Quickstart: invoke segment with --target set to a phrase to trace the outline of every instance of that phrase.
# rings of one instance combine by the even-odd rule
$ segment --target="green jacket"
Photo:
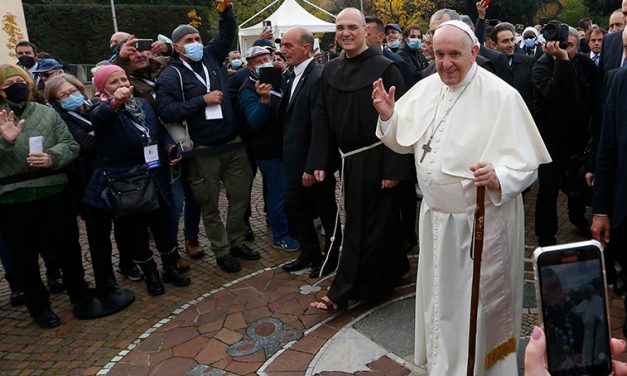
[[[15,120],[16,124],[22,118],[26,119],[23,129],[13,145],[0,136],[0,178],[21,174],[35,172],[42,169],[29,167],[26,161],[29,151],[29,137],[44,136],[44,152],[51,155],[53,163],[50,169],[55,170],[63,168],[79,155],[80,148],[63,120],[53,108],[37,103],[30,102],[25,109],[20,118]],[[0,185],[0,196],[21,188],[31,188],[48,187],[62,185],[68,182],[66,174],[62,170],[59,174],[28,180],[6,185]],[[6,110],[8,114],[11,110],[6,103],[0,102],[0,110]]]

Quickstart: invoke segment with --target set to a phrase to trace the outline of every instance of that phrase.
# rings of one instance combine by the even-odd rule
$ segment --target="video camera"
[[[559,42],[559,47],[562,49],[566,49],[568,46],[568,42],[569,26],[557,20],[552,20],[545,25],[542,30],[544,37],[547,42],[551,41],[555,41]]]

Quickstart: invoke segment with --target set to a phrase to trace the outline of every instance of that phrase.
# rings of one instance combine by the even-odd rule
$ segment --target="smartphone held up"
[[[534,268],[536,283],[536,293],[540,311],[540,317],[546,335],[548,372],[553,376],[587,375],[594,376],[608,376],[612,371],[612,365],[610,349],[610,330],[603,254],[600,244],[594,240],[563,245],[537,248],[534,253]]]

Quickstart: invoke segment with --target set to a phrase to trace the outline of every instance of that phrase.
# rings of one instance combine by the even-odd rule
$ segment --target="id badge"
[[[146,164],[148,169],[154,169],[160,167],[160,162],[159,158],[158,145],[156,144],[144,145],[144,155]]]

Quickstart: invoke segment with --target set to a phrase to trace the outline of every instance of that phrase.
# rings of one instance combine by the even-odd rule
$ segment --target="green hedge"
[[[36,4],[23,4],[30,41],[36,44],[40,51],[48,52],[65,63],[93,64],[108,57],[109,53],[108,43],[113,30],[113,26],[110,6],[89,4],[56,5]],[[202,16],[201,35],[205,44],[209,41],[217,26],[217,14],[211,9],[206,7],[202,8],[189,5],[116,5],[118,29],[134,34],[139,38],[147,38],[154,39],[160,33],[169,37],[173,29],[180,24],[190,22],[186,14],[192,9],[196,9],[197,14]]]

